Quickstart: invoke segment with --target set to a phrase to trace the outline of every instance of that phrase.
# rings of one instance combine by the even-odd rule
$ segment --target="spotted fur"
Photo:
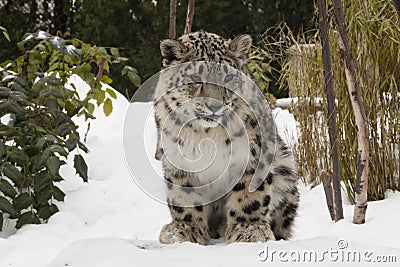
[[[232,74],[224,65],[230,66],[250,77],[246,62],[251,44],[251,36],[241,35],[230,41],[214,34],[201,31],[185,35],[177,40],[168,39],[161,42],[160,48],[163,59],[164,72],[160,77],[155,94],[155,119],[158,131],[156,158],[162,161],[167,188],[168,202],[173,222],[163,227],[160,234],[160,242],[165,243],[182,242],[186,241],[207,244],[211,238],[225,237],[226,243],[239,242],[263,242],[272,240],[289,238],[298,205],[297,177],[293,155],[275,132],[262,139],[260,127],[272,127],[258,122],[244,101],[234,92],[239,90],[246,95],[251,103],[263,101],[244,84],[236,83],[231,91],[212,84],[202,83],[199,76],[215,71],[222,75],[224,82],[229,85],[234,80]],[[237,182],[225,196],[208,204],[203,205],[205,197],[211,197],[215,192],[208,192],[210,196],[198,192],[193,188],[212,183],[223,171],[222,166],[230,166],[225,179],[237,178]],[[185,163],[178,155],[182,153],[187,159],[196,160],[199,156],[210,157],[214,151],[208,143],[203,144],[202,151],[198,150],[200,141],[208,138],[214,140],[218,153],[213,164],[201,171],[193,170],[195,164]],[[268,161],[274,159],[266,177],[259,177],[260,184],[253,193],[249,191],[251,180],[256,171],[256,167],[267,168]],[[188,65],[181,71],[169,72],[168,67],[187,62],[205,62],[200,64]],[[248,161],[242,174],[234,167],[246,158]],[[207,62],[213,62],[223,64],[218,70],[211,69]],[[205,110],[215,115],[212,120],[202,117]],[[214,101],[195,102],[197,97],[213,98]],[[186,119],[191,113],[197,119],[191,120]],[[272,140],[277,144],[275,151],[271,144]],[[235,151],[231,151],[233,144],[238,144]],[[246,131],[239,127],[239,123],[243,123]],[[170,162],[182,162],[182,167]],[[182,82],[189,79],[190,83]],[[267,112],[264,117],[269,118]],[[264,159],[259,155],[265,155]]]

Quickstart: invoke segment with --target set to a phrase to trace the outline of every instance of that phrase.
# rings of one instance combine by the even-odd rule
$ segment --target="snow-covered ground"
[[[86,266],[205,266],[250,266],[285,263],[295,263],[299,266],[306,266],[315,261],[328,265],[339,263],[349,266],[381,261],[397,261],[386,265],[397,266],[400,261],[400,234],[397,230],[400,224],[400,193],[389,192],[386,200],[369,203],[366,225],[353,225],[351,222],[353,206],[344,204],[345,219],[337,223],[332,223],[325,203],[323,188],[319,186],[312,189],[300,184],[301,198],[299,214],[295,222],[295,231],[292,240],[252,244],[244,243],[227,245],[222,242],[207,246],[188,243],[168,245],[158,244],[158,234],[162,226],[170,221],[168,208],[145,194],[132,179],[125,163],[123,148],[123,132],[125,115],[128,109],[139,119],[148,114],[151,104],[140,103],[130,104],[120,94],[114,104],[114,112],[107,118],[98,110],[87,138],[87,145],[92,152],[85,157],[89,167],[90,182],[85,184],[77,176],[72,167],[64,166],[61,173],[67,180],[60,185],[66,193],[65,203],[58,203],[60,211],[51,218],[47,224],[25,226],[17,232],[13,229],[13,222],[7,221],[4,231],[0,233],[0,266],[40,267],[45,266],[56,267],[67,266],[71,267]],[[293,142],[298,137],[291,135],[296,126],[293,117],[288,111],[278,109],[273,112],[277,117],[279,133]],[[150,150],[154,148],[155,125],[150,121],[146,134],[146,143]],[[136,156],[137,166],[143,166],[142,173],[150,172],[144,163],[147,154]],[[132,122],[133,130],[132,138],[143,137],[143,131]],[[153,163],[156,168],[160,167],[157,162]],[[84,121],[78,123],[84,128]]]

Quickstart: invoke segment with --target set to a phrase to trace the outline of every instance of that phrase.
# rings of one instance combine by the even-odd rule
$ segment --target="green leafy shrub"
[[[115,91],[102,87],[102,84],[109,84],[113,81],[103,73],[109,73],[110,64],[127,61],[119,56],[118,49],[92,46],[77,39],[67,40],[54,36],[42,31],[37,32],[26,34],[18,46],[24,51],[23,55],[13,61],[7,61],[1,64],[0,97],[0,204],[0,231],[3,225],[3,218],[17,219],[16,229],[26,224],[46,222],[58,210],[57,202],[64,200],[65,194],[56,184],[64,179],[59,172],[61,166],[65,164],[68,156],[74,151],[74,167],[77,173],[86,183],[88,179],[88,168],[81,154],[88,151],[77,131],[78,126],[73,122],[72,117],[83,115],[87,119],[94,119],[93,112],[96,107],[102,106],[107,117],[113,110],[111,98],[116,98]],[[77,75],[90,85],[90,90],[84,99],[80,99],[75,85],[68,82],[73,73]],[[128,75],[134,83],[141,84],[136,69],[126,66],[123,75]]]

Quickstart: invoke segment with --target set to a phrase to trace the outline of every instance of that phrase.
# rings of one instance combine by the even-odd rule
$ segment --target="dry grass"
[[[365,107],[369,124],[370,148],[370,179],[368,191],[369,200],[384,199],[387,189],[400,190],[399,178],[400,168],[399,148],[400,144],[400,23],[391,1],[365,0],[353,0],[346,3],[349,34],[359,80],[363,92]],[[307,182],[315,184],[320,182],[319,174],[322,169],[331,169],[329,141],[327,130],[326,103],[319,40],[315,34],[306,33],[300,36],[294,36],[286,26],[283,25],[273,31],[277,39],[271,40],[271,30],[266,32],[262,49],[256,51],[257,56],[263,58],[263,64],[278,60],[282,66],[279,79],[282,88],[288,85],[293,95],[299,97],[298,105],[292,107],[299,125],[299,142],[294,148],[298,161],[300,175]],[[336,95],[338,103],[337,125],[341,170],[341,177],[346,187],[350,200],[353,200],[356,171],[357,153],[357,138],[354,118],[347,90],[343,64],[340,55],[336,32],[331,27],[331,47]]]

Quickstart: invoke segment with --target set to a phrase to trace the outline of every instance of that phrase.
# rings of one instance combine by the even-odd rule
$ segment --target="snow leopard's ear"
[[[229,45],[230,50],[236,58],[244,60],[246,60],[248,57],[249,52],[252,44],[252,40],[250,36],[248,35],[240,35],[233,39]]]
[[[161,42],[160,45],[161,54],[163,58],[163,66],[165,67],[180,63],[182,63],[188,52],[188,48],[181,42],[176,40],[170,39],[166,39]]]

